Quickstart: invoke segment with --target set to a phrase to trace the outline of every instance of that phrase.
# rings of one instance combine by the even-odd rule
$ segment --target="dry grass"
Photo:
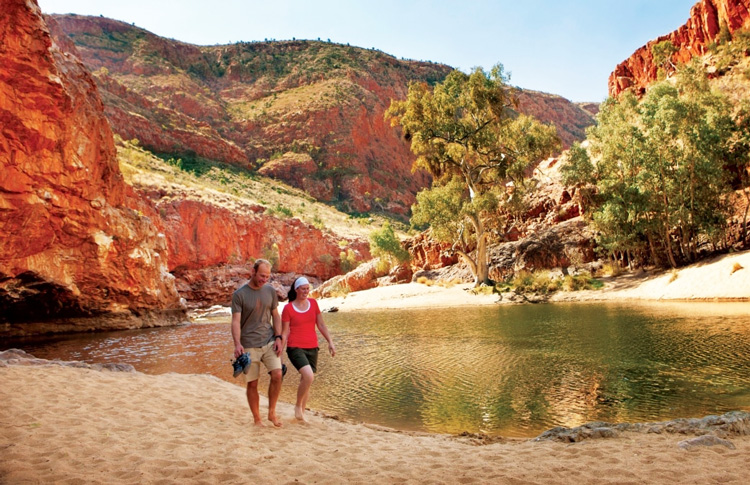
[[[457,284],[461,284],[462,282],[461,280],[457,279],[452,279],[450,280],[441,280],[438,284],[443,287],[447,288],[451,288]]]
[[[249,100],[241,98],[229,104],[227,111],[235,121],[256,120],[263,120],[267,123],[268,119],[294,118],[307,119],[307,113],[314,111],[319,111],[347,102],[351,102],[351,92],[359,88],[348,80],[330,79],[319,82],[293,88],[256,99]]]
[[[671,275],[668,281],[668,283],[672,283],[673,282],[678,278],[679,274],[677,270],[672,270]]]
[[[607,262],[603,264],[599,273],[603,276],[610,276],[614,277],[622,274],[623,270],[617,263]]]
[[[475,287],[470,290],[472,294],[479,295],[492,295],[495,291],[495,287],[493,286],[478,286],[480,287]]]
[[[424,276],[419,276],[421,277],[417,278],[417,283],[426,285],[427,286],[432,286],[434,283],[434,281]]]
[[[213,164],[199,175],[166,162],[134,144],[116,137],[120,168],[127,182],[139,189],[158,189],[166,197],[185,198],[199,200],[235,211],[246,211],[253,205],[265,206],[270,213],[281,218],[296,217],[318,228],[346,238],[367,238],[372,231],[381,228],[386,219],[380,216],[371,216],[363,221],[317,201],[304,192],[281,182],[220,164]]]

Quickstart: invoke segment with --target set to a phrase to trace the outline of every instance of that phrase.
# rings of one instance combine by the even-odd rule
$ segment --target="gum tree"
[[[499,63],[488,72],[477,67],[469,75],[457,70],[450,73],[444,81],[433,88],[424,83],[410,84],[406,101],[393,101],[385,114],[393,126],[401,125],[405,137],[411,141],[411,149],[417,156],[413,169],[423,168],[433,176],[433,186],[418,193],[417,203],[413,208],[413,224],[430,224],[435,238],[454,243],[454,248],[471,267],[477,285],[489,282],[487,255],[488,233],[485,222],[495,211],[498,201],[494,191],[500,183],[510,179],[522,183],[524,169],[551,155],[559,145],[555,129],[514,111],[515,104],[512,87],[508,86],[502,67]]]
[[[656,265],[664,259],[672,266],[696,260],[700,243],[716,240],[726,227],[727,213],[726,202],[731,189],[725,168],[730,156],[732,135],[738,130],[731,116],[731,107],[724,97],[712,91],[702,71],[693,64],[682,67],[676,82],[664,81],[652,85],[641,100],[628,91],[616,99],[610,98],[603,104],[595,126],[588,131],[592,153],[597,161],[595,170],[591,174],[597,186],[600,205],[592,217],[600,232],[599,243],[612,252],[628,254],[628,259],[647,248]],[[584,163],[570,166],[572,171],[581,173],[591,169]]]

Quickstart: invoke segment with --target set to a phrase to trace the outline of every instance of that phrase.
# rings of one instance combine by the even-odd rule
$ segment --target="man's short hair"
[[[272,266],[270,262],[268,260],[264,259],[258,259],[254,262],[253,266],[253,270],[257,272],[258,268],[262,265],[268,265],[270,269]]]

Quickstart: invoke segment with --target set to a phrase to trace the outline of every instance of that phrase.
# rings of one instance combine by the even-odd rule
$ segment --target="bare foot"
[[[283,424],[280,419],[277,418],[275,414],[273,414],[269,413],[268,419],[273,423],[275,427],[281,427],[284,425]]]
[[[254,420],[254,425],[259,427],[263,427],[265,426],[261,420],[256,420],[255,422]]]
[[[295,406],[295,418],[298,420],[304,422],[302,423],[307,423],[307,421],[305,418],[304,413],[304,409],[298,406]]]

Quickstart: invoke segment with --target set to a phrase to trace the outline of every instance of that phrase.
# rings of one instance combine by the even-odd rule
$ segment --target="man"
[[[269,408],[267,417],[276,427],[282,427],[282,422],[276,417],[276,405],[280,394],[282,379],[282,364],[280,356],[282,351],[281,320],[278,310],[278,298],[273,287],[267,284],[271,273],[271,264],[267,260],[259,259],[254,262],[250,281],[234,292],[232,298],[232,321],[231,330],[235,348],[234,353],[236,359],[247,350],[250,354],[251,364],[246,374],[247,390],[247,398],[256,426],[263,426],[260,414],[258,386],[261,361],[270,372],[271,378],[268,391]]]

